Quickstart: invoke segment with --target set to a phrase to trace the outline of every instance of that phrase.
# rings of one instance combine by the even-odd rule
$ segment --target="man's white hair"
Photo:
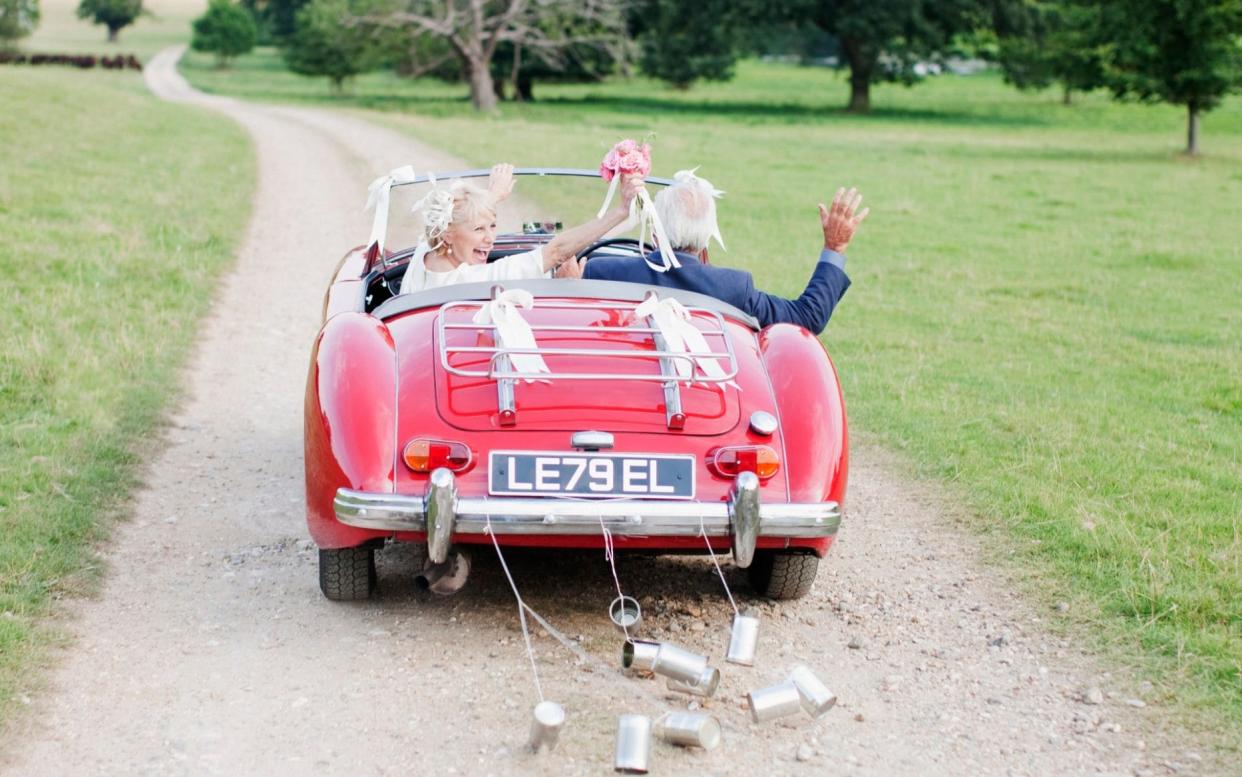
[[[724,244],[718,227],[715,200],[723,194],[708,181],[695,175],[695,170],[683,170],[674,174],[674,183],[658,192],[654,199],[656,210],[673,249],[686,253],[696,253],[706,248],[713,237],[723,248]]]

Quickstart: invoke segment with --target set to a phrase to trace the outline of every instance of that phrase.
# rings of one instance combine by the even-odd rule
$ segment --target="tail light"
[[[734,446],[717,449],[710,457],[708,464],[710,470],[718,476],[731,478],[744,471],[751,471],[762,480],[770,479],[778,470],[780,465],[779,457],[774,449],[768,446]]]
[[[469,468],[473,462],[473,452],[466,443],[423,438],[419,438],[410,441],[404,448],[403,458],[407,466],[415,472],[428,473],[438,468],[444,467],[454,472],[461,472]]]

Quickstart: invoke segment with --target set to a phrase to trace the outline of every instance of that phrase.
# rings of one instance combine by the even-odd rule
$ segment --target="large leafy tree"
[[[630,32],[638,40],[641,50],[639,65],[644,74],[667,82],[680,89],[686,89],[699,79],[720,81],[732,78],[734,65],[741,51],[742,31],[751,15],[753,1],[735,2],[731,0],[699,0],[693,4],[680,0],[639,0],[630,4],[627,11]],[[774,0],[775,6],[780,6],[783,0]]]
[[[28,35],[36,28],[39,18],[39,11],[38,0],[0,0],[0,48],[6,47],[10,42]]]
[[[298,73],[315,76],[327,76],[335,91],[340,91],[346,79],[377,67],[391,53],[376,36],[376,30],[354,23],[355,15],[368,9],[361,7],[362,0],[355,0],[352,8],[350,0],[313,0],[297,13],[294,32],[288,39],[282,53],[290,69]]]
[[[996,5],[996,29],[999,40],[997,56],[1006,80],[1021,89],[1043,89],[1055,83],[1062,87],[1064,103],[1070,104],[1073,91],[1088,91],[1105,85],[1104,63],[1109,47],[1102,33],[1102,7],[1097,3],[1089,3],[1078,0],[1021,0],[1017,2],[1001,2]]]
[[[970,31],[985,22],[988,6],[979,0],[810,0],[800,9],[824,31],[839,37],[842,53],[849,68],[851,92],[848,109],[853,112],[870,111],[870,87],[873,82],[888,80],[912,84],[920,78],[918,63],[941,57],[950,47],[956,35]]]
[[[622,0],[406,0],[406,9],[366,17],[364,21],[406,29],[412,39],[428,35],[437,36],[447,43],[459,60],[462,71],[469,83],[472,104],[480,111],[493,111],[497,102],[497,90],[491,66],[501,43],[519,44],[525,52],[551,57],[553,53],[577,44],[605,45],[622,34],[619,7]],[[552,17],[573,19],[574,29],[592,29],[589,33],[555,34],[558,25],[548,25],[547,20]]]
[[[216,54],[219,67],[225,67],[232,58],[248,52],[254,48],[258,33],[256,24],[250,12],[229,0],[210,0],[208,10],[192,22],[193,33],[190,45],[194,50]]]
[[[1111,43],[1105,67],[1110,86],[1116,95],[1185,106],[1187,111],[1187,154],[1198,154],[1199,115],[1216,107],[1224,96],[1242,86],[1242,0],[1109,0],[1103,4],[1103,33]]]
[[[107,40],[112,43],[117,40],[120,30],[134,23],[143,12],[142,0],[81,0],[76,12],[79,18],[89,20],[94,24],[104,25],[107,30]]]

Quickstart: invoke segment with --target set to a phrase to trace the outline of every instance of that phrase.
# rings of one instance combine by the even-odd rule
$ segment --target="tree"
[[[535,79],[568,82],[584,82],[597,81],[629,62],[631,46],[628,37],[619,33],[624,29],[623,15],[619,6],[605,6],[600,13],[590,17],[580,16],[576,10],[568,7],[556,12],[537,14],[535,21],[546,40],[546,45],[527,46],[520,42],[503,42],[498,46],[492,62],[492,71],[497,87],[497,95],[503,99],[504,84],[511,84],[514,101],[530,101],[534,99],[533,88]]]
[[[1062,85],[1064,103],[1070,104],[1073,91],[1088,91],[1105,85],[1104,72],[1104,59],[1108,46],[1101,33],[1100,5],[1072,0],[1026,0],[1018,3],[1004,3],[1009,8],[997,22],[999,41],[997,58],[1006,80],[1021,89],[1042,89],[1054,83]]]
[[[0,48],[4,47],[11,42],[30,34],[38,24],[39,16],[38,0],[0,0]]]
[[[957,34],[970,31],[984,23],[985,6],[978,0],[818,0],[802,7],[802,11],[823,30],[840,38],[842,52],[850,69],[851,94],[848,106],[850,112],[868,112],[870,108],[870,86],[874,81],[886,80],[912,84],[920,78],[918,65],[926,60],[941,57]]]
[[[696,3],[686,3],[681,0],[643,0],[631,4],[628,11],[630,32],[638,39],[641,50],[639,66],[644,74],[665,81],[679,89],[687,89],[697,80],[730,80],[733,75],[733,67],[740,53],[740,33],[749,17],[749,3],[733,3],[728,0],[700,0]]]
[[[1225,95],[1242,86],[1242,0],[1108,0],[1104,5],[1104,33],[1111,43],[1105,69],[1110,88],[1117,97],[1133,97],[1146,101],[1160,101],[1187,106],[1187,154],[1198,154],[1199,115],[1216,107]]]
[[[257,27],[251,14],[242,7],[227,0],[210,0],[208,10],[192,22],[193,33],[190,45],[194,50],[216,54],[219,67],[225,67],[231,58],[252,51],[257,39]]]
[[[81,0],[76,12],[77,18],[90,20],[94,24],[106,25],[108,42],[115,42],[121,29],[132,24],[143,12],[142,0]]]
[[[260,30],[260,42],[270,42],[283,43],[295,32],[297,13],[307,4],[308,0],[241,0],[241,5],[253,15]]]
[[[604,43],[620,34],[619,0],[409,0],[407,10],[367,16],[368,22],[407,29],[412,36],[432,35],[444,38],[457,56],[469,82],[472,105],[480,111],[494,110],[497,100],[495,83],[491,70],[491,63],[501,42],[520,44],[525,52],[551,52],[578,43]],[[542,27],[543,21],[556,15],[573,15],[578,26],[598,25],[609,28],[609,32],[566,37],[552,35]]]
[[[388,53],[376,38],[374,29],[353,23],[354,13],[365,9],[351,7],[349,0],[314,0],[297,12],[295,29],[282,52],[290,70],[306,75],[329,77],[334,91],[340,91],[346,79],[377,67]]]

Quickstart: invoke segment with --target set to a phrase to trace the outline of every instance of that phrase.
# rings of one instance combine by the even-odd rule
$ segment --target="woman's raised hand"
[[[622,174],[620,188],[620,196],[621,204],[628,210],[630,203],[644,187],[644,179],[641,174]]]
[[[514,187],[514,165],[507,163],[498,163],[491,168],[488,183],[488,189],[497,202],[504,200],[511,194]]]

